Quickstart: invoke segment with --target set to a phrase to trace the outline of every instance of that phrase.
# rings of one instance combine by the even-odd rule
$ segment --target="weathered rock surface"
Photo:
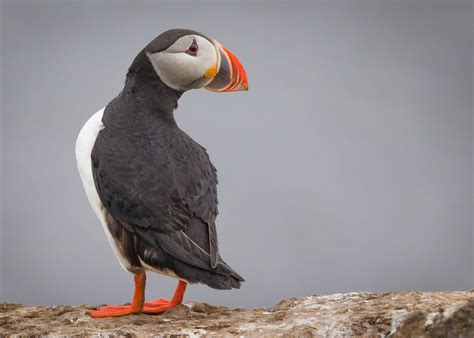
[[[436,337],[474,337],[474,289],[469,292],[420,292],[416,291],[385,293],[358,292],[320,296],[312,296],[301,298],[284,300],[274,307],[267,309],[262,308],[253,310],[233,309],[200,303],[191,302],[170,310],[160,315],[134,315],[118,318],[92,319],[85,313],[94,307],[82,305],[77,306],[27,307],[16,304],[0,303],[0,336],[15,334],[22,335],[62,336],[66,335],[125,336],[230,336],[275,336],[279,335],[304,336],[345,336]]]

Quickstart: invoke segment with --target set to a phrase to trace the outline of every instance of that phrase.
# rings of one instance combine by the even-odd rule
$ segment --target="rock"
[[[428,337],[474,337],[474,299],[471,299],[466,302],[456,303],[446,309],[440,308],[436,311],[431,313],[427,312],[418,311],[408,316],[390,337],[417,337],[421,336]]]
[[[353,292],[345,294],[319,295],[284,300],[272,308],[267,309],[263,308],[250,310],[229,308],[194,302],[185,303],[160,315],[134,315],[116,318],[92,319],[85,313],[95,307],[85,305],[44,307],[40,306],[28,307],[18,304],[0,303],[0,336],[15,334],[22,335],[60,336],[83,335],[108,336],[165,336],[182,337],[235,335],[236,336],[273,336],[278,335],[301,336],[346,336],[429,337],[474,337],[474,292],[429,292],[409,291],[388,293]]]

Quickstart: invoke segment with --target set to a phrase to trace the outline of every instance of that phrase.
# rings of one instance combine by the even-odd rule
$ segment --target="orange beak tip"
[[[211,73],[211,68],[206,71],[204,77],[213,79],[205,87],[206,89],[217,92],[248,91],[248,79],[244,68],[236,56],[231,52],[216,41],[215,40],[215,45],[218,51],[220,57],[218,57],[219,63],[218,67],[214,67]]]

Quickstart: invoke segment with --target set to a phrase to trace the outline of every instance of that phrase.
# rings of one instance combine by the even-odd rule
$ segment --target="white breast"
[[[92,171],[92,166],[91,153],[100,130],[104,128],[102,120],[104,109],[102,109],[96,113],[85,123],[78,136],[75,149],[77,165],[87,197],[93,210],[100,221],[102,225],[112,248],[121,265],[125,270],[129,271],[130,265],[128,259],[124,256],[116,245],[115,241],[109,232],[104,213],[106,211],[97,192]]]

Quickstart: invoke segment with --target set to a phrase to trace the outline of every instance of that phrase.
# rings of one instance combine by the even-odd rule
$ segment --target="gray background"
[[[190,27],[216,38],[238,56],[248,72],[250,83],[249,93],[216,94],[200,90],[184,94],[176,114],[179,125],[208,150],[219,172],[220,215],[218,225],[222,256],[248,280],[240,291],[219,292],[200,285],[189,288],[186,299],[243,307],[271,306],[283,298],[313,294],[362,290],[381,291],[410,289],[439,290],[470,289],[474,284],[473,274],[472,229],[472,2],[355,2],[275,3],[258,2],[192,3],[145,2],[130,4],[115,2],[58,3],[48,2],[2,3],[2,128],[1,300],[30,304],[123,303],[130,300],[132,277],[120,268],[85,197],[75,165],[74,148],[76,136],[85,121],[120,91],[127,68],[138,51],[160,32],[173,27]],[[149,298],[169,295],[176,284],[172,278],[150,275],[147,291]]]

